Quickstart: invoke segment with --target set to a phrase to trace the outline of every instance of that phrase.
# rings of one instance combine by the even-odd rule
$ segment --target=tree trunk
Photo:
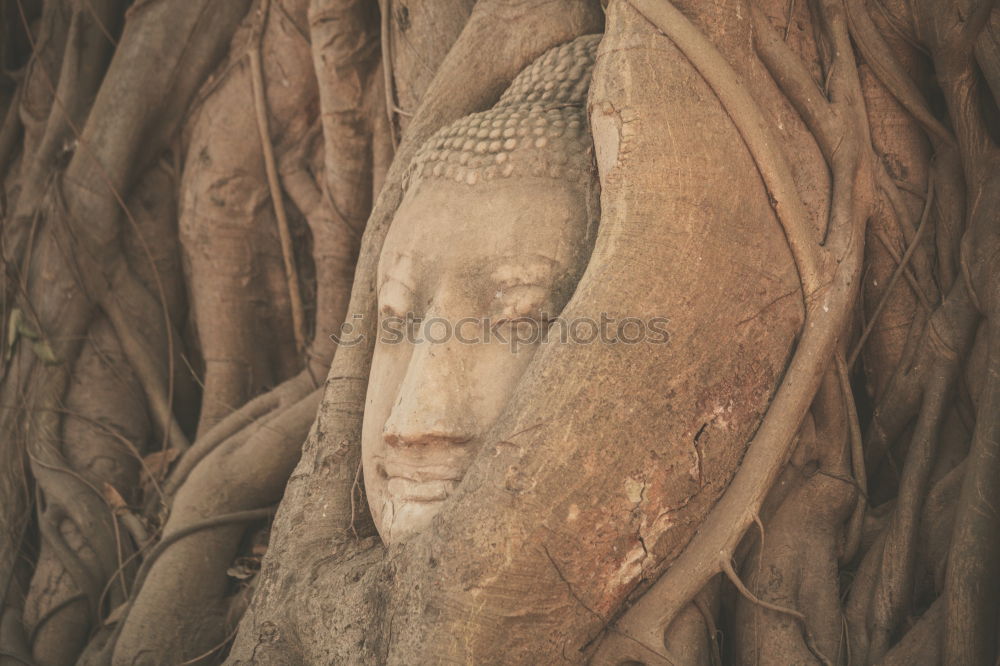
[[[241,0],[221,3],[173,0],[0,0],[0,249],[4,266],[0,442],[0,665],[436,663],[755,664],[992,664],[998,659],[998,469],[1000,254],[1000,11],[991,0],[739,0],[710,4],[686,0]],[[485,330],[510,333],[515,344],[410,339],[449,318],[459,302],[501,313]],[[401,293],[408,305],[402,342],[386,342]],[[628,325],[655,325],[660,341],[622,342]],[[524,262],[581,260],[550,279]],[[397,423],[403,411],[426,429],[408,436]],[[551,334],[544,341],[519,339],[528,322]],[[402,533],[386,527],[413,514],[425,518]],[[406,457],[423,465],[419,473],[392,471]],[[584,210],[579,248],[566,238]]]

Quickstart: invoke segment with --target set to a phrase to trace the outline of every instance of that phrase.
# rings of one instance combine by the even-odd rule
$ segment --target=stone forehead
[[[599,35],[583,37],[548,51],[521,72],[492,109],[467,116],[441,129],[422,146],[412,163],[408,177],[408,186],[419,180],[440,178],[470,185],[512,175],[546,177],[572,181],[585,181],[592,177],[592,142],[586,120],[585,106]]]

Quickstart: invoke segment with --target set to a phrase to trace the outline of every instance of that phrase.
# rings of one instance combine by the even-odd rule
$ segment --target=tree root
[[[907,74],[901,69],[888,45],[878,32],[861,0],[846,0],[845,6],[852,36],[866,61],[872,66],[879,79],[931,136],[944,143],[954,143],[954,136],[936,118],[924,101],[923,96]]]
[[[261,0],[258,10],[259,16],[248,54],[249,59],[255,111],[271,198],[277,221],[283,259],[290,301],[293,327],[297,350],[302,354],[305,350],[305,320],[298,275],[287,215],[285,210],[284,197],[280,184],[269,126],[263,69],[261,62],[261,46],[270,6],[270,0]]]
[[[459,618],[471,581],[527,572],[504,561],[480,523],[463,533],[447,514],[434,527],[443,535],[475,537],[489,556],[458,565],[459,550],[421,537],[388,555],[376,547],[360,481],[360,435],[375,329],[375,267],[403,191],[402,176],[419,145],[443,124],[490,105],[516,72],[547,47],[600,25],[598,6],[573,0],[449,0],[466,28],[443,62],[422,52],[399,2],[365,0],[259,0],[259,17],[243,17],[251,1],[138,0],[125,15],[123,0],[56,1],[15,0],[0,10],[0,31],[16,5],[35,52],[0,128],[3,226],[5,340],[0,406],[0,555],[0,664],[70,662],[89,639],[83,663],[204,662],[217,658],[230,640],[230,620],[252,603],[232,653],[240,663],[423,659],[488,653],[514,613],[489,627],[492,600]],[[843,609],[849,663],[992,663],[1000,605],[1000,476],[1000,295],[997,270],[1000,151],[994,127],[1000,95],[996,0],[875,0],[870,17],[864,0],[741,2],[701,14],[694,1],[615,0],[663,32],[716,94],[751,156],[795,262],[806,317],[778,388],[733,478],[708,484],[722,494],[687,545],[640,540],[641,573],[601,608],[554,548],[549,559],[573,598],[554,601],[591,610],[579,631],[597,663],[719,663],[736,655],[748,663],[793,654],[802,661],[843,662],[843,632],[833,610]],[[140,178],[172,142],[177,173],[184,158],[185,193],[203,203],[219,192],[192,188],[218,153],[198,150],[220,137],[229,161],[219,167],[222,198],[247,207],[244,217],[198,213],[184,250],[204,250],[189,284],[198,306],[191,320],[204,349],[185,348],[183,278],[159,275],[160,241],[130,209]],[[184,455],[146,501],[149,515],[172,508],[161,539],[139,562],[151,529],[126,507],[151,432]],[[78,405],[79,394],[100,389],[79,367],[95,358],[87,334],[113,327],[134,391],[106,400],[113,415]],[[267,519],[284,491],[262,575],[236,595],[226,572],[250,521]],[[725,575],[736,603],[735,640],[719,654],[714,591]],[[267,193],[277,221],[276,240],[248,259],[226,249],[271,222]],[[263,310],[283,339],[269,348],[242,334]],[[204,396],[174,370],[188,358],[209,365]],[[286,51],[306,78],[293,95],[277,92]],[[346,311],[362,343],[333,350]],[[720,34],[705,37],[684,14],[701,19],[732,20]],[[227,48],[246,36],[212,84],[200,85]],[[253,113],[212,103],[235,89],[243,108],[252,92]],[[181,138],[176,137],[197,93],[207,98]],[[297,468],[291,471],[322,394],[323,403]],[[407,67],[438,71],[427,91]],[[433,643],[442,635],[467,641],[452,652]],[[749,64],[727,57],[736,33]],[[141,416],[140,428],[116,421],[114,410]],[[800,132],[808,160],[785,148]],[[275,24],[296,42],[268,42]],[[763,636],[778,647],[764,653],[749,643]],[[335,604],[315,593],[321,587],[342,594]],[[189,443],[201,401],[202,431]],[[262,140],[243,146],[247,128]]]
[[[217,528],[262,520],[273,517],[276,507],[267,508],[239,511],[209,518],[193,523],[166,536],[148,553],[136,578],[135,591],[140,590],[157,560],[175,544],[200,532]],[[112,651],[117,644],[128,614],[136,600],[134,595],[125,602],[126,606],[122,609],[123,617],[118,622],[112,634],[96,657],[97,663],[110,663]]]
[[[911,666],[915,664],[925,663],[929,664],[942,663],[940,658],[941,626],[943,619],[943,602],[939,599],[927,610],[885,656],[877,662],[878,666]]]
[[[133,570],[122,571],[120,561],[132,552],[131,544],[119,538],[117,524],[101,495],[100,510],[109,519],[103,530],[89,531],[76,523],[60,502],[58,491],[41,482],[37,491],[40,497],[38,522],[43,536],[43,543],[26,603],[25,619],[35,638],[32,643],[35,657],[42,664],[65,663],[74,659],[86,643],[90,627],[98,625],[102,615],[102,587],[110,590],[112,603],[120,602],[125,592],[121,584],[132,579]],[[107,321],[99,319],[91,330],[91,337],[74,367],[73,379],[67,396],[60,442],[67,466],[63,476],[70,476],[90,498],[100,495],[98,488],[108,485],[128,495],[137,483],[139,463],[132,451],[122,446],[119,439],[133,439],[143,446],[149,435],[149,428],[141,398],[137,398],[137,383]],[[54,618],[55,608],[63,607],[67,599],[79,596],[86,602],[69,607]],[[50,618],[45,627],[40,626],[45,616]],[[120,578],[109,586],[117,571]]]
[[[825,666],[832,666],[832,662],[820,652],[808,626],[808,622],[804,614],[796,610],[776,605],[760,599],[753,594],[743,583],[734,569],[730,560],[724,559],[719,562],[721,570],[740,593],[743,596],[753,604],[780,614],[786,615],[794,618],[800,622],[806,644],[813,655]]]
[[[1000,587],[996,564],[1000,557],[1000,518],[996,512],[1000,502],[1000,483],[998,479],[998,462],[1000,458],[1000,335],[994,318],[989,324],[990,356],[986,372],[986,386],[981,397],[973,443],[966,465],[966,473],[956,513],[954,532],[947,564],[944,599],[944,623],[942,659],[944,663],[986,663],[995,653],[994,632],[998,617],[998,591]],[[993,310],[993,316],[1000,315],[1000,310]]]
[[[882,657],[888,649],[896,628],[909,604],[915,558],[914,542],[916,538],[921,507],[926,491],[939,433],[947,405],[946,401],[957,374],[957,364],[944,361],[943,366],[932,371],[917,425],[905,463],[897,502],[884,546],[880,574],[873,589],[873,611],[871,645],[866,660],[874,661]]]
[[[310,391],[315,389],[308,374],[304,372],[288,380],[272,390],[258,396],[240,408],[233,411],[195,441],[193,445],[179,460],[172,469],[163,486],[164,499],[173,497],[196,466],[222,444],[242,433],[248,436],[267,425],[281,409],[297,402],[306,396]]]
[[[99,561],[115,561],[115,553],[105,551],[104,542],[115,543],[104,499],[66,472],[66,462],[54,447],[60,439],[59,405],[67,388],[70,370],[95,312],[94,302],[100,300],[103,270],[119,252],[121,192],[130,190],[150,155],[158,156],[178,118],[177,108],[188,104],[201,78],[212,65],[218,41],[225,39],[232,14],[240,10],[240,2],[202,8],[201,4],[187,2],[178,7],[168,2],[143,17],[171,35],[170,46],[161,51],[151,50],[143,31],[150,23],[136,19],[127,26],[81,134],[62,181],[69,212],[52,206],[43,232],[31,248],[32,258],[17,257],[28,269],[20,307],[33,315],[35,330],[50,343],[51,356],[62,365],[46,365],[34,358],[29,345],[20,345],[13,362],[17,370],[5,374],[0,395],[4,405],[18,405],[21,409],[3,412],[3,432],[24,435],[34,477],[46,490],[49,505],[62,505],[80,530],[99,548]],[[9,572],[19,540],[0,540],[0,571]],[[123,108],[120,99],[138,90],[149,91],[148,104]],[[2,512],[24,513],[23,501],[6,502],[7,496],[18,496],[5,488]],[[16,535],[18,518],[3,517],[2,524]],[[98,269],[86,272],[88,279],[81,281],[80,264]],[[201,19],[216,21],[209,31]],[[15,464],[11,471],[23,471],[22,464]]]
[[[170,549],[154,564],[144,564],[136,583],[138,591],[125,619],[115,649],[115,663],[130,663],[154,647],[159,659],[182,661],[218,643],[223,632],[221,612],[204,613],[206,609],[221,610],[228,587],[225,573],[235,556],[243,529],[228,528],[215,530],[199,529],[199,533]],[[321,391],[315,390],[309,396],[281,412],[262,428],[245,440],[238,435],[205,457],[179,489],[164,529],[164,542],[214,514],[227,514],[277,502],[300,451],[321,396]],[[176,636],[188,635],[192,639],[184,645],[177,644]]]
[[[926,228],[930,210],[934,200],[933,172],[928,181],[928,189],[923,212],[916,233],[909,244],[903,256],[899,261],[897,267],[889,281],[882,299],[877,305],[854,347],[847,361],[848,368],[852,367],[860,354],[879,317],[889,300],[890,295],[899,278],[907,269],[916,249],[920,244],[923,233]],[[919,296],[923,296],[923,291],[915,291]]]
[[[783,215],[780,206],[799,199],[794,190],[782,193],[787,199],[778,201],[778,214],[798,266],[807,305],[805,326],[792,360],[733,481],[686,548],[661,577],[618,622],[618,629],[629,635],[655,635],[654,628],[633,626],[632,617],[655,618],[655,626],[666,627],[681,608],[721,569],[721,561],[730,559],[791,453],[796,432],[818,388],[825,369],[832,359],[835,345],[846,325],[856,294],[863,246],[860,237],[867,214],[863,207],[863,194],[853,184],[866,173],[860,147],[845,126],[841,142],[819,141],[834,153],[826,155],[834,170],[834,195],[825,248],[818,246],[799,215]],[[754,152],[755,145],[778,145],[774,139],[755,143],[753,136],[767,137],[771,130],[726,60],[687,18],[666,1],[630,0],[634,6],[679,47],[720,98],[747,144],[763,175],[774,167],[775,160],[762,165],[760,160],[774,155]],[[829,104],[841,116],[859,124],[853,131],[862,133],[866,124],[851,101],[861,97],[857,81],[848,74],[849,65],[844,63],[832,78],[834,98]],[[829,112],[816,111],[808,116],[819,120],[810,128],[820,137],[833,131],[823,120]],[[845,58],[850,52],[844,27],[834,23],[830,28]],[[797,104],[822,109],[828,102],[810,97],[792,97]],[[767,186],[774,189],[774,181],[764,176]],[[616,652],[603,650],[609,659]],[[757,119],[751,130],[749,117]]]

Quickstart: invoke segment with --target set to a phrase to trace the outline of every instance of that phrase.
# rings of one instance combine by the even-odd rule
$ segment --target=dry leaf
[[[238,557],[227,571],[227,575],[238,580],[248,580],[256,575],[260,569],[260,559],[253,557]]]
[[[105,626],[111,626],[122,620],[128,606],[128,602],[126,602],[121,604],[111,611],[111,613],[105,618],[104,623]]]
[[[36,356],[43,362],[50,365],[59,364],[60,362],[58,358],[47,341],[39,341],[32,343],[32,349]]]
[[[170,466],[180,455],[181,450],[176,448],[169,448],[165,450],[152,453],[144,457],[144,473],[148,472],[157,482],[162,481],[166,476]]]
[[[103,485],[103,491],[104,499],[113,510],[118,511],[127,509],[127,503],[114,486],[106,482]]]

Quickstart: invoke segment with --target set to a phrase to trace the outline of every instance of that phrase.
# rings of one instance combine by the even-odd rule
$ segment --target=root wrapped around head
[[[426,142],[412,162],[405,186],[410,187],[425,179],[438,178],[471,185],[481,182],[515,175],[586,181],[593,177],[592,144],[586,117],[586,100],[600,35],[587,35],[548,51],[518,75],[493,109],[467,116],[443,128]]]

